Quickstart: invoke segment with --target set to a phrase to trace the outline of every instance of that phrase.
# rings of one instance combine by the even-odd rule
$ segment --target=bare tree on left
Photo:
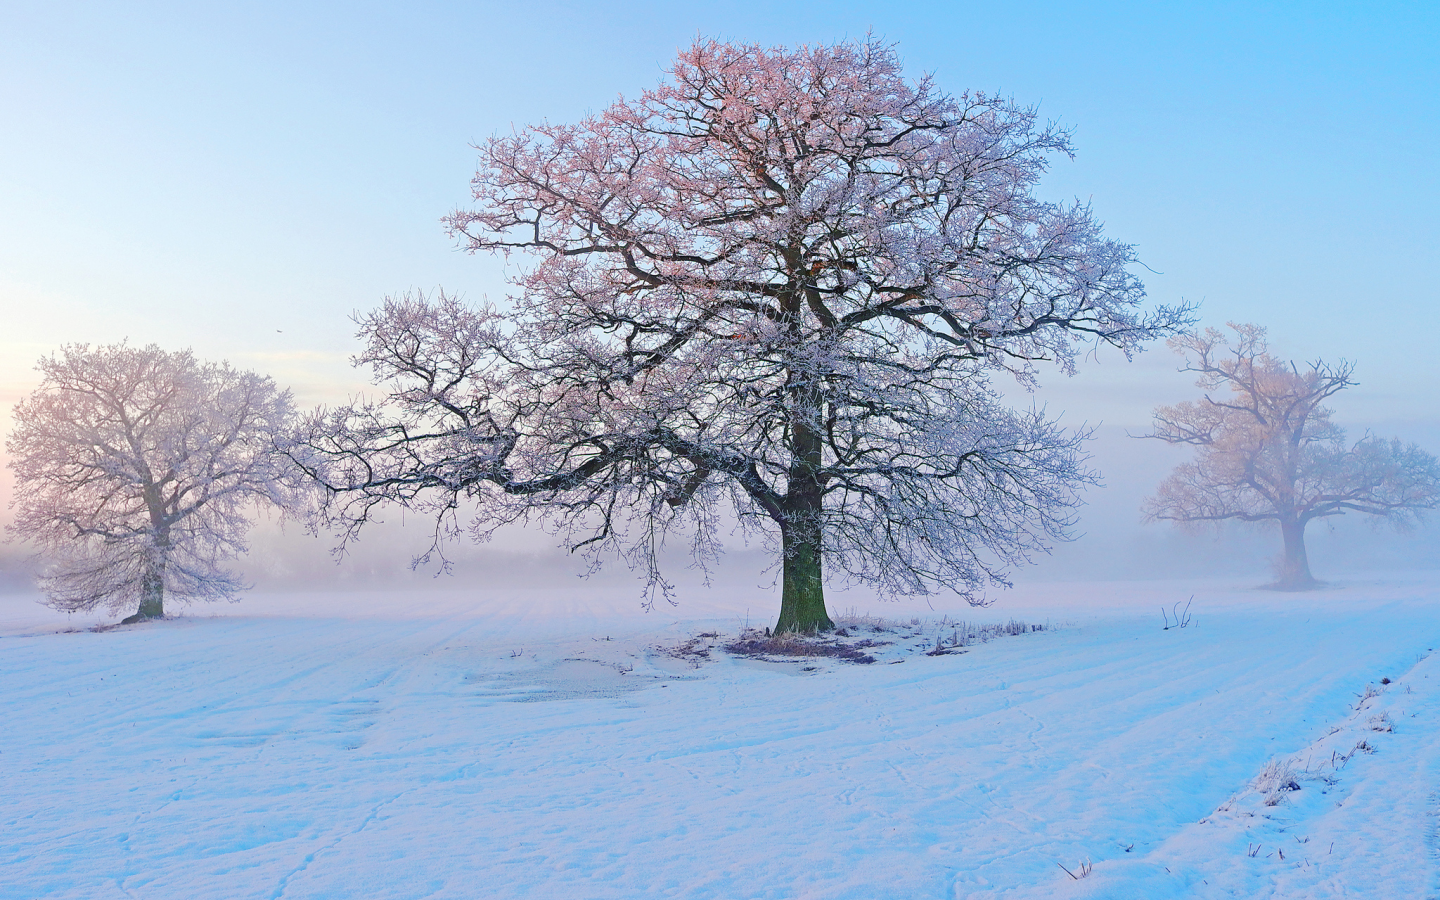
[[[40,585],[50,606],[61,610],[137,609],[127,622],[163,616],[166,597],[182,601],[231,599],[246,586],[225,564],[244,553],[252,513],[267,506],[285,513],[298,510],[306,489],[276,445],[294,414],[290,392],[279,390],[270,378],[221,364],[199,362],[189,351],[166,352],[154,345],[138,348],[123,343],[103,346],[69,345],[37,364],[43,383],[14,408],[15,427],[5,444],[16,479],[11,536],[31,542],[41,563]]]

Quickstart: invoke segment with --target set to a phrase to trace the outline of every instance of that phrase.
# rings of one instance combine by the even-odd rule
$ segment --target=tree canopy
[[[779,630],[828,628],[822,584],[828,570],[901,594],[951,588],[966,597],[1066,532],[1079,488],[1094,479],[1083,463],[1080,433],[1067,433],[1041,410],[1015,410],[1002,403],[989,379],[999,371],[1030,381],[1041,359],[1072,371],[1079,346],[1098,340],[1129,352],[1189,321],[1184,306],[1145,311],[1131,247],[1106,238],[1087,205],[1044,202],[1032,193],[1052,156],[1072,152],[1068,133],[1008,99],[982,94],[946,95],[927,78],[907,79],[893,48],[873,41],[792,49],[702,41],[683,51],[660,85],[575,124],[530,126],[483,142],[471,206],[446,219],[463,249],[519,256],[508,303],[470,307],[450,297],[399,296],[359,321],[366,363],[389,395],[311,419],[306,464],[332,490],[331,517],[351,535],[379,503],[396,502],[452,517],[464,502],[477,504],[474,532],[537,516],[576,546],[624,553],[663,590],[655,551],[668,532],[683,525],[702,561],[718,550],[715,525],[727,513],[776,544],[783,580]]]

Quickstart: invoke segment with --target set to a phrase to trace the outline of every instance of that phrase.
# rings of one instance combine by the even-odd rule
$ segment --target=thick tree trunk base
[[[774,634],[790,633],[815,634],[834,630],[834,624],[824,609],[822,603],[817,612],[809,610],[787,610],[783,608],[774,630]]]
[[[1308,563],[1308,556],[1304,541],[1305,521],[1281,521],[1281,528],[1284,545],[1284,550],[1277,567],[1277,578],[1267,589],[1282,591],[1304,591],[1317,589],[1323,585],[1312,576]]]
[[[786,633],[814,633],[830,631],[835,627],[825,608],[820,552],[815,543],[798,541],[786,548],[784,563],[781,612],[774,630],[775,635]]]
[[[159,576],[153,574],[143,577],[141,588],[141,600],[137,613],[122,620],[121,624],[128,624],[158,618],[164,618],[163,601],[163,582]]]

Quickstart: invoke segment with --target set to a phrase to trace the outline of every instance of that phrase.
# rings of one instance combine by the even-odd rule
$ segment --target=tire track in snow
[[[279,900],[285,893],[291,880],[298,875],[304,873],[319,856],[338,847],[347,839],[363,832],[367,826],[377,818],[382,810],[418,788],[413,788],[402,791],[375,805],[355,828],[334,838],[330,843],[306,855],[300,864],[283,876],[270,896],[270,900]]]
[[[1426,826],[1426,843],[1433,874],[1431,882],[1431,889],[1427,900],[1435,900],[1440,893],[1440,790],[1429,794],[1427,815],[1428,819]]]
[[[452,617],[441,620],[420,620],[404,623],[385,623],[386,627],[376,628],[370,623],[352,623],[358,633],[349,639],[310,645],[311,650],[298,658],[287,655],[286,660],[298,665],[283,676],[249,689],[246,695],[212,707],[193,718],[218,723],[194,736],[202,740],[239,740],[253,743],[258,757],[268,753],[276,737],[347,734],[367,730],[377,722],[361,722],[359,730],[348,725],[358,719],[379,716],[383,711],[380,702],[368,694],[383,693],[395,680],[424,663],[431,652],[475,626],[475,621]],[[228,716],[255,717],[257,723],[252,728],[217,727]],[[438,628],[441,634],[424,642],[418,651],[411,648],[415,638]]]
[[[440,635],[427,641],[419,652],[407,652],[401,662],[387,669],[383,674],[362,679],[353,691],[335,703],[353,702],[356,695],[378,691],[403,679],[416,677],[421,669],[433,665],[432,654],[439,648],[453,642],[462,635],[480,626],[473,618],[454,616],[438,620],[424,620],[423,626],[415,629],[404,637],[410,638],[439,629]],[[291,881],[306,872],[317,860],[339,848],[345,841],[359,835],[389,807],[410,794],[428,789],[436,782],[463,778],[465,771],[474,767],[476,763],[466,763],[448,776],[429,779],[388,796],[372,806],[359,823],[321,847],[308,853],[297,865],[280,878],[270,900],[279,900],[286,892]]]
[[[1097,867],[1093,880],[1073,896],[1105,898],[1137,896],[1214,898],[1236,896],[1339,898],[1355,896],[1420,897],[1419,882],[1425,883],[1424,896],[1433,898],[1440,883],[1440,791],[1414,791],[1414,785],[1435,785],[1440,776],[1440,658],[1427,653],[1386,687],[1371,683],[1345,716],[1309,745],[1271,761],[1292,770],[1295,789],[1283,788],[1289,777],[1272,781],[1283,786],[1268,795],[1258,775],[1198,823],[1186,825],[1147,854]],[[1411,862],[1424,857],[1423,871]]]

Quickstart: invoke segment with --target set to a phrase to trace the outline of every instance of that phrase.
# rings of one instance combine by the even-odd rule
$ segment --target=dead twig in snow
[[[1193,601],[1193,595],[1186,601],[1184,611],[1180,610],[1178,600],[1174,605],[1173,611],[1174,623],[1171,622],[1171,613],[1166,611],[1162,605],[1162,616],[1164,620],[1164,630],[1168,631],[1174,628],[1185,628],[1191,624],[1190,606]]]

